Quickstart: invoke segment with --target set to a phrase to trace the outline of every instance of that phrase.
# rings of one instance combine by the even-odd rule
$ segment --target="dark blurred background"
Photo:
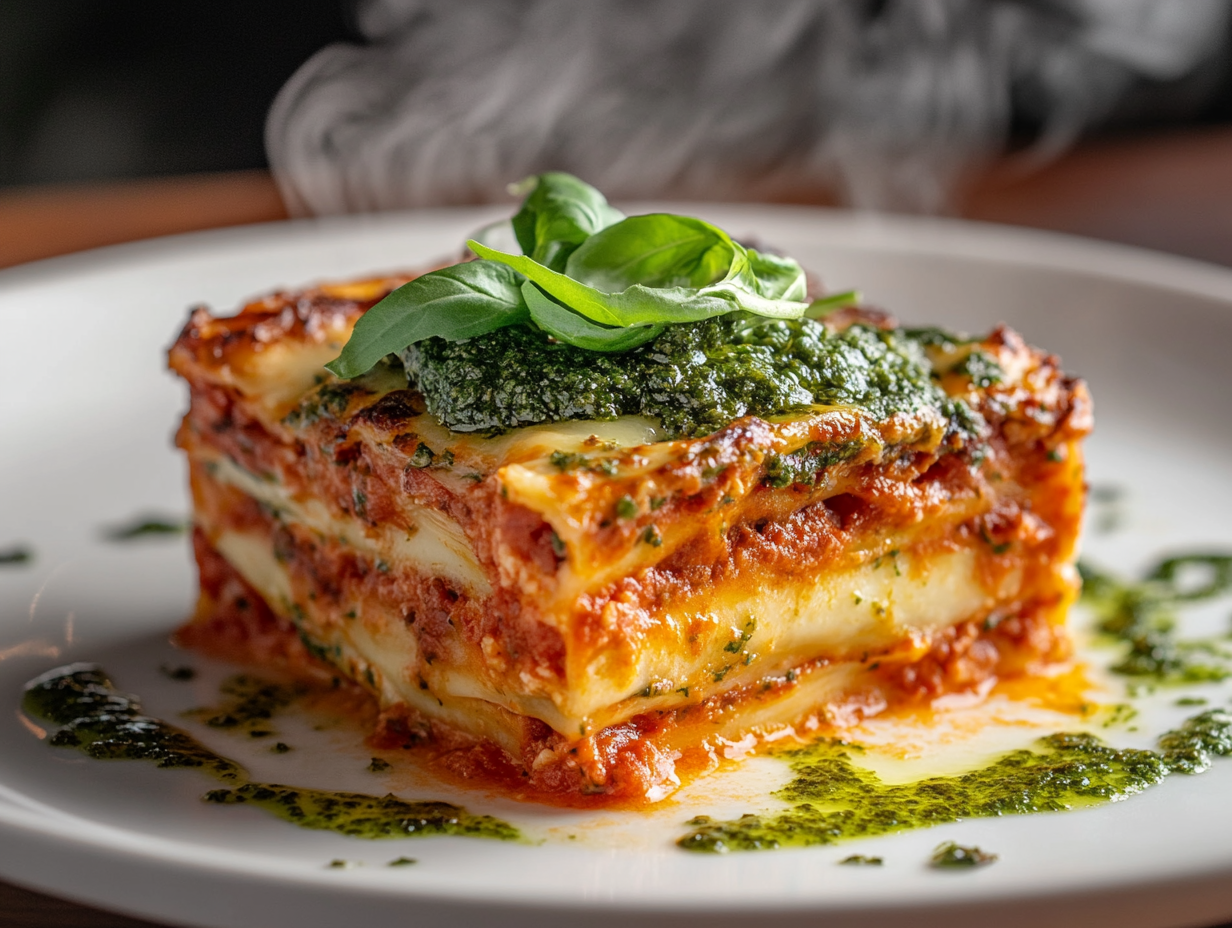
[[[0,5],[0,187],[265,168],[268,164],[263,137],[266,114],[279,89],[312,54],[335,42],[360,42],[353,0],[218,0],[206,3],[147,0],[5,0]],[[1232,117],[1232,43],[1225,39],[1220,52],[1200,62],[1194,70],[1175,80],[1139,82],[1087,130],[1085,139],[1157,134],[1170,130],[1227,124]],[[1036,137],[1041,116],[1023,99],[1014,106],[1011,145]]]
[[[277,91],[300,65],[325,44],[355,39],[349,4],[341,0],[212,0],[206,3],[157,0],[3,0],[0,4],[0,187],[266,168],[263,134],[266,113]]]
[[[0,266],[104,244],[181,231],[325,212],[469,202],[499,198],[509,175],[552,167],[577,170],[615,196],[744,199],[940,212],[1096,236],[1232,265],[1232,168],[1232,35],[1227,0],[987,0],[768,0],[759,4],[700,4],[679,0],[608,0],[609,31],[591,5],[534,0],[218,0],[210,3],[140,0],[0,0]],[[612,32],[590,50],[596,66],[618,52],[637,58],[639,38],[673,30],[684,71],[655,73],[644,61],[626,69],[648,109],[647,122],[673,127],[672,92],[702,94],[721,56],[742,47],[733,14],[784,32],[794,17],[820,38],[780,53],[780,70],[832,88],[791,103],[817,123],[846,124],[843,132],[783,137],[806,153],[797,166],[776,149],[743,176],[724,180],[719,167],[665,171],[642,189],[633,181],[651,166],[626,157],[621,170],[590,169],[585,151],[556,144],[551,133],[583,140],[605,120],[572,121],[576,104],[524,151],[509,151],[483,178],[485,144],[502,145],[508,126],[471,119],[458,101],[480,100],[484,65],[554,67],[558,50],[588,31]],[[840,112],[850,93],[824,69],[825,56],[848,50],[845,78],[876,112],[887,87],[936,98],[980,44],[1001,44],[1006,101],[991,130],[964,124],[972,169],[915,203],[912,171],[889,193],[868,190],[880,162],[862,152],[858,111]],[[895,56],[895,41],[908,43],[917,57],[935,47],[947,65],[915,82],[910,60]],[[298,70],[304,76],[271,122],[276,176],[271,179],[265,133],[270,104]],[[716,123],[715,138],[740,152],[739,130],[763,142],[765,121],[751,129]],[[795,86],[783,77],[749,98],[748,114]],[[945,140],[946,119],[964,121],[952,109],[919,131],[927,144]],[[386,85],[377,104],[346,86],[383,76]],[[883,125],[867,134],[911,156],[912,136],[885,141]],[[419,167],[418,180],[398,185],[403,163]],[[544,20],[567,20],[557,38],[544,34]],[[627,99],[622,117],[637,131],[639,112]],[[601,88],[619,91],[620,71],[610,69]],[[490,108],[525,106],[526,92]],[[652,133],[637,141],[645,152],[659,150]],[[1002,66],[995,56],[984,62],[984,78]],[[1185,36],[1184,18],[1208,25]],[[503,42],[524,21],[535,29]],[[455,60],[459,79],[439,80]],[[843,172],[854,165],[866,173],[854,181]]]

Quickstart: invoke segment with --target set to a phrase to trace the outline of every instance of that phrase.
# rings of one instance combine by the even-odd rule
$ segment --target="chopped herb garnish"
[[[970,869],[988,865],[998,860],[998,855],[982,851],[981,848],[964,846],[951,841],[939,845],[932,854],[930,861],[932,867],[940,869]]]
[[[616,513],[619,518],[626,519],[633,519],[638,515],[639,509],[635,500],[631,497],[626,495],[621,497],[616,504]]]
[[[34,555],[33,549],[24,545],[17,545],[4,549],[0,549],[0,566],[10,565],[13,566],[27,564],[33,561]]]
[[[973,385],[980,388],[986,388],[1001,382],[1004,378],[1004,371],[992,356],[982,351],[976,350],[970,352],[965,359],[953,368],[953,372],[967,376],[971,380]]]
[[[436,456],[429,446],[422,442],[419,442],[408,463],[410,467],[420,469],[428,467],[432,465]]]
[[[870,856],[858,854],[854,854],[844,858],[837,862],[841,865],[852,866],[882,866],[884,862],[883,858],[876,856]]]
[[[756,628],[756,619],[749,619],[746,623],[742,630],[736,633],[736,637],[724,646],[724,651],[731,653],[741,653],[745,648],[751,638]]]
[[[138,516],[128,523],[104,529],[104,538],[110,541],[121,542],[146,537],[171,536],[180,535],[187,531],[190,523],[183,519],[175,519],[158,516]]]
[[[380,758],[372,757],[366,769],[376,773],[388,771],[392,766],[389,762]]]
[[[392,867],[402,867],[418,864],[418,859],[402,856],[389,861],[387,866]]]

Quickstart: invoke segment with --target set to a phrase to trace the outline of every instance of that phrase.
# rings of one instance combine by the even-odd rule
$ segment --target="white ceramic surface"
[[[163,354],[193,302],[225,307],[275,287],[414,266],[455,253],[465,234],[502,213],[488,209],[288,223],[183,236],[46,261],[0,274],[0,547],[23,540],[38,551],[33,566],[0,568],[0,877],[103,906],[180,924],[218,926],[550,925],[818,923],[827,925],[1176,926],[1232,918],[1232,759],[1195,778],[1176,777],[1129,802],[1067,814],[972,821],[839,847],[722,856],[690,856],[670,844],[694,809],[739,815],[784,776],[777,762],[755,761],[739,773],[695,784],[680,805],[651,815],[566,813],[465,796],[466,804],[507,816],[543,841],[524,845],[446,838],[369,843],[297,829],[247,808],[207,806],[197,799],[211,783],[192,771],[160,771],[139,763],[100,763],[45,746],[17,712],[22,681],[68,660],[99,660],[154,713],[169,716],[208,699],[225,668],[172,652],[164,640],[193,601],[193,575],[184,540],[104,544],[99,529],[146,511],[185,513],[184,468],[169,444],[185,392],[164,370]],[[1101,563],[1131,574],[1164,550],[1232,546],[1232,363],[1232,271],[1075,239],[945,221],[872,219],[802,208],[683,207],[795,255],[836,289],[857,288],[904,319],[978,331],[1005,320],[1088,379],[1096,399],[1098,431],[1089,444],[1091,481],[1128,488],[1121,525],[1114,533],[1088,533],[1086,552]],[[275,758],[233,741],[211,741],[264,776],[306,785],[374,790],[357,734],[343,730],[319,733],[292,717],[287,737],[323,747]],[[979,844],[1002,855],[996,866],[958,876],[925,867],[930,850],[945,838]],[[1109,733],[1118,744],[1142,744],[1185,713],[1160,699],[1145,707],[1141,731]],[[159,675],[159,663],[186,661],[203,669],[191,685]],[[853,851],[884,856],[884,868],[837,867],[835,861]],[[1227,602],[1195,615],[1194,623],[1227,623]],[[447,787],[424,782],[401,792],[456,797]],[[332,857],[365,862],[350,870],[324,870]],[[404,853],[419,862],[393,871],[382,864]],[[1207,693],[1226,704],[1226,686]]]

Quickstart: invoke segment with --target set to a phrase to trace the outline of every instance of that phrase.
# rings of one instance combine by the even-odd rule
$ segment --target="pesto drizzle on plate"
[[[74,748],[95,759],[140,759],[153,761],[160,767],[194,767],[226,783],[228,788],[212,790],[202,798],[211,803],[255,805],[283,819],[306,828],[331,831],[358,838],[394,838],[433,835],[457,835],[519,841],[521,836],[514,826],[491,816],[475,815],[452,803],[428,800],[405,800],[392,795],[378,796],[250,782],[243,766],[206,748],[186,732],[142,713],[136,697],[118,692],[99,665],[80,663],[54,669],[27,683],[22,706],[28,714],[62,727],[49,738],[50,746]],[[271,704],[258,686],[244,690],[250,697],[257,694],[256,718]]]
[[[1166,557],[1147,570],[1140,581],[1123,581],[1084,562],[1078,565],[1083,579],[1082,602],[1096,614],[1098,630],[1111,641],[1124,647],[1124,656],[1112,668],[1116,673],[1166,684],[1217,682],[1232,677],[1232,648],[1226,640],[1184,640],[1177,632],[1177,610],[1187,604],[1213,599],[1232,591],[1232,554],[1221,552],[1198,552]]]
[[[1111,748],[1090,733],[1059,733],[1038,740],[1032,748],[1010,752],[983,768],[956,776],[933,777],[910,783],[890,784],[852,762],[853,745],[830,740],[775,753],[788,761],[795,778],[773,795],[790,804],[787,809],[720,822],[701,816],[686,823],[694,828],[676,843],[687,851],[718,853],[824,845],[974,818],[1066,810],[1124,799],[1157,784],[1172,773],[1196,774],[1207,770],[1214,756],[1232,754],[1232,715],[1219,708],[1197,715],[1159,738],[1157,751]]]

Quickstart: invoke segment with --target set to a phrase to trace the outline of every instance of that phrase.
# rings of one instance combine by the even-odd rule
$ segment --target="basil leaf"
[[[805,273],[801,266],[793,259],[759,252],[751,248],[747,249],[750,270],[757,279],[760,294],[766,298],[796,301],[804,300],[807,292],[807,283]]]
[[[425,274],[395,290],[361,316],[340,356],[325,366],[342,379],[350,379],[364,374],[385,356],[430,337],[437,336],[453,341],[473,337],[529,320],[529,313],[520,292],[521,276],[503,263],[481,260],[463,263]]]
[[[734,251],[730,238],[721,230],[702,220],[669,214],[646,214],[627,218],[592,235],[570,255],[564,271],[570,277],[604,292],[620,292],[636,284],[659,288],[684,287],[699,288],[720,281],[731,265]]]
[[[596,351],[615,352],[628,350],[644,343],[663,332],[664,325],[621,327],[602,327],[547,297],[535,284],[528,281],[522,285],[522,291],[532,319],[538,326],[560,341],[575,347]]]
[[[859,290],[852,290],[829,295],[818,299],[809,304],[804,314],[806,318],[818,320],[841,308],[851,306],[858,306],[863,298]]]
[[[605,293],[543,266],[527,256],[518,256],[501,253],[472,240],[466,244],[477,254],[490,260],[503,262],[533,281],[548,294],[575,311],[595,322],[611,326],[627,326],[691,322],[730,312],[742,307],[737,303],[737,291],[710,293],[689,288],[652,288],[638,284],[618,293]],[[805,304],[784,304],[798,307],[794,315],[799,316]]]
[[[569,255],[591,235],[623,219],[623,214],[609,205],[601,192],[568,173],[549,172],[529,178],[512,188],[516,192],[529,192],[517,214],[512,219],[513,229],[524,254],[554,270],[563,271]]]
[[[754,273],[748,250],[733,242],[734,253],[731,265],[725,278],[718,283],[701,289],[698,294],[721,296],[735,301],[741,309],[770,318],[793,319],[800,318],[808,304],[799,301],[769,298],[762,295],[760,282]]]

